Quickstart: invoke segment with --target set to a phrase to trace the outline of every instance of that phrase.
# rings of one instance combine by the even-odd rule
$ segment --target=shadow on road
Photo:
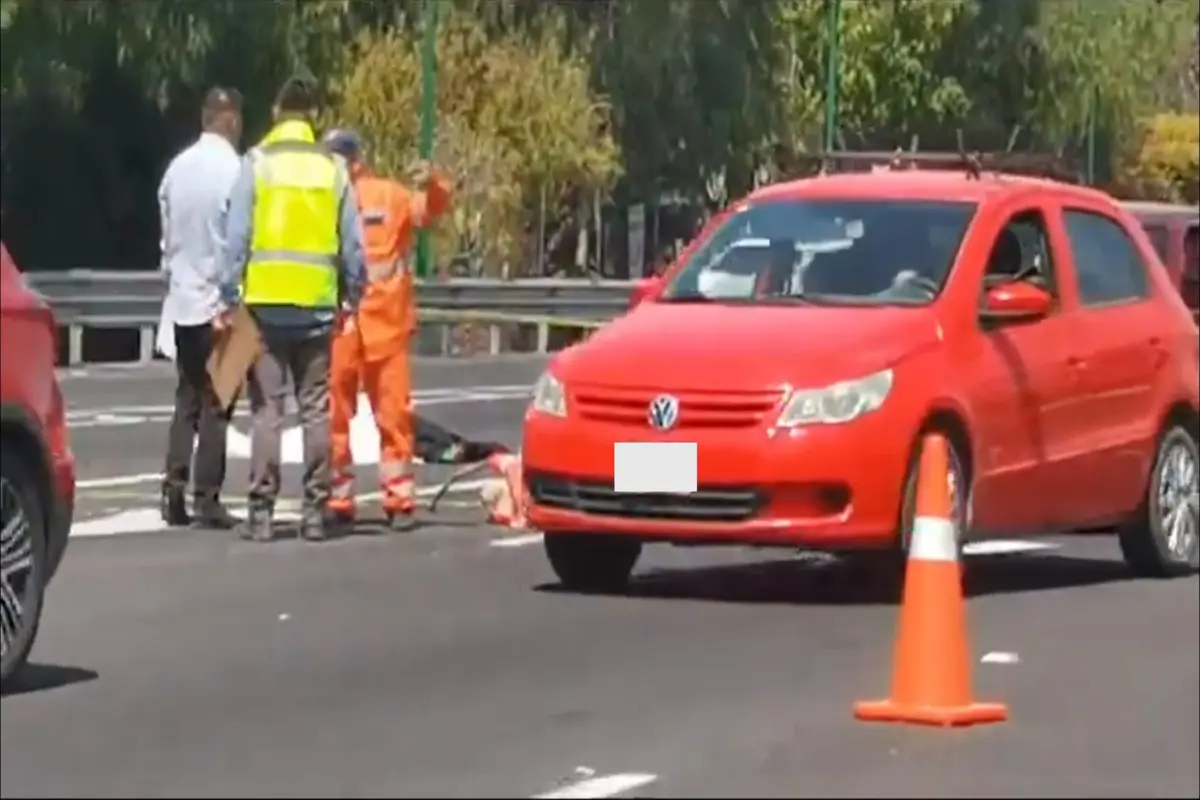
[[[694,569],[664,569],[636,575],[622,595],[647,599],[805,605],[884,605],[897,603],[901,591],[895,574],[854,561],[791,559]],[[1057,555],[1018,556],[1004,555],[972,558],[967,564],[966,590],[969,596],[1022,593],[1098,585],[1129,580],[1133,577],[1122,562]],[[547,592],[568,592],[560,584],[546,584],[535,588]]]
[[[98,678],[98,673],[89,669],[49,664],[29,663],[6,684],[0,692],[5,697],[14,696],[56,689],[79,683],[89,682]]]

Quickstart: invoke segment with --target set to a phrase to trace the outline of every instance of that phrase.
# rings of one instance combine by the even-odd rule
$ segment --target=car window
[[[712,232],[670,279],[659,299],[663,302],[703,300],[752,302],[799,301],[862,304],[928,304],[939,294],[951,271],[966,230],[977,208],[973,203],[897,200],[811,200],[767,201],[738,208]]]
[[[1147,226],[1143,225],[1153,247],[1162,263],[1169,266],[1171,262],[1171,249],[1170,244],[1171,240],[1170,231],[1167,227],[1159,225]]]
[[[990,252],[984,276],[984,290],[1001,283],[1019,280],[1034,284],[1044,289],[1057,299],[1056,266],[1053,261],[1045,216],[1040,210],[1030,209],[1013,215],[998,234]]]
[[[1064,219],[1076,269],[1081,305],[1092,306],[1138,299],[1148,296],[1149,286],[1145,263],[1137,247],[1122,226],[1109,217],[1093,212],[1074,209],[1064,211]]]

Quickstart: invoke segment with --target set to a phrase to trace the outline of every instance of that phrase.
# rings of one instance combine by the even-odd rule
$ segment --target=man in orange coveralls
[[[344,522],[352,522],[355,517],[354,466],[350,445],[350,423],[355,413],[360,383],[371,402],[380,437],[380,472],[384,509],[392,530],[411,529],[415,507],[412,462],[414,439],[411,405],[412,380],[409,344],[416,327],[416,301],[410,261],[415,230],[426,226],[448,211],[452,186],[448,178],[423,161],[412,165],[408,176],[416,192],[395,181],[376,176],[365,163],[361,139],[351,130],[334,130],[325,136],[326,147],[347,160],[362,218],[368,282],[356,315],[343,318],[333,338],[330,381],[333,484],[328,510]]]

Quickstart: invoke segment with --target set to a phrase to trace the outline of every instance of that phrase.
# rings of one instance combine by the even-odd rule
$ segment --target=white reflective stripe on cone
[[[909,558],[915,560],[941,562],[956,562],[958,558],[958,545],[955,526],[951,521],[935,517],[917,516],[914,520],[910,547]]]

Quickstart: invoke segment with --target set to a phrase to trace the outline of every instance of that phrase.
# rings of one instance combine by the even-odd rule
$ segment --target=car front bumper
[[[566,532],[608,533],[682,544],[733,544],[801,547],[826,550],[885,548],[894,542],[914,433],[877,412],[844,425],[816,426],[801,429],[679,430],[664,434],[648,429],[553,417],[532,410],[526,414],[522,454],[524,475],[530,498],[528,516],[531,526],[547,533]],[[683,496],[618,494],[613,491],[614,443],[628,441],[694,442],[697,446],[697,493]]]
[[[66,550],[73,521],[76,497],[76,481],[77,473],[75,457],[69,447],[54,456],[51,465],[52,496],[47,511],[47,544],[48,578],[53,576],[61,562]]]

